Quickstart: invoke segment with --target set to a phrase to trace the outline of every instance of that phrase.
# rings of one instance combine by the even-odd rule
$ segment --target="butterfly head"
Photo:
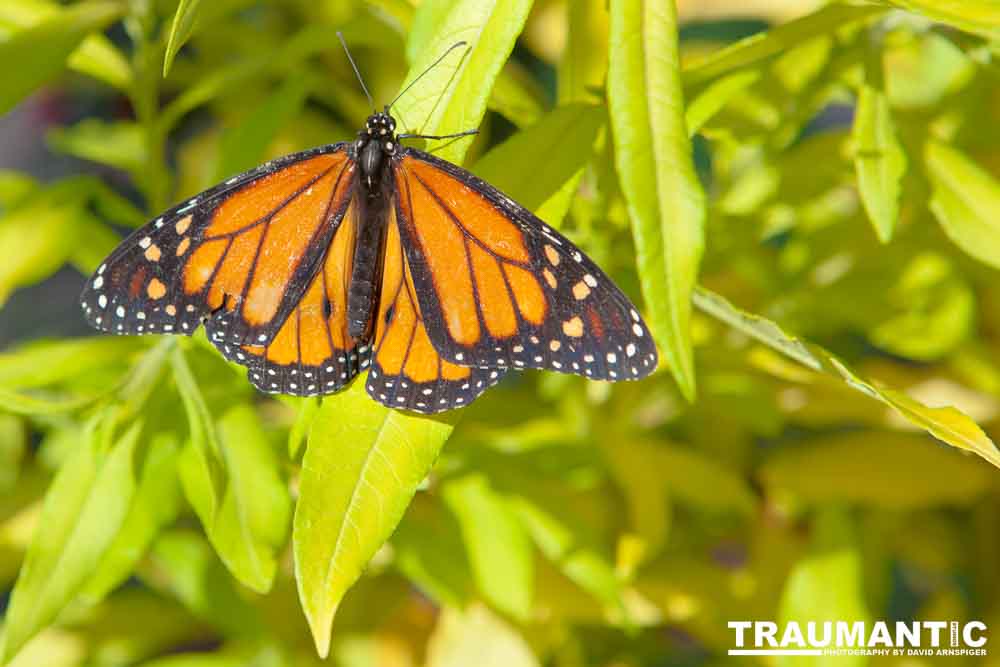
[[[387,111],[375,113],[368,117],[364,129],[359,132],[355,145],[356,158],[360,167],[362,177],[370,187],[379,180],[381,170],[385,157],[394,155],[397,149],[397,139],[395,133],[396,122]]]

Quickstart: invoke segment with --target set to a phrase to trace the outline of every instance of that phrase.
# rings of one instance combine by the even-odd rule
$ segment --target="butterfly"
[[[87,282],[80,299],[87,321],[97,329],[114,334],[191,334],[203,324],[209,340],[227,359],[247,368],[249,381],[261,392],[308,396],[337,392],[367,369],[366,392],[383,405],[427,414],[466,406],[512,369],[547,369],[602,380],[635,380],[649,375],[657,366],[657,350],[639,311],[594,262],[567,239],[503,193],[462,168],[399,142],[414,135],[398,134],[390,105],[370,116],[354,141],[329,144],[280,158],[229,179],[171,208],[123,240]]]

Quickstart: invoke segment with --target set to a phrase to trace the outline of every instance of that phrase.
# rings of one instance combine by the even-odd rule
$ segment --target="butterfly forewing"
[[[348,286],[358,222],[356,202],[351,201],[322,257],[321,265],[311,279],[307,288],[276,334],[269,342],[239,345],[212,340],[228,359],[247,367],[249,380],[263,392],[308,396],[338,391],[368,365],[370,356],[368,347],[350,337],[347,331],[346,307]]]
[[[542,368],[607,380],[638,379],[651,373],[657,365],[656,346],[636,308],[599,268],[574,245],[521,206],[465,170],[421,152],[408,148],[395,165],[399,225],[419,304],[431,342],[443,358],[457,364],[483,367]]]
[[[340,143],[290,155],[233,178],[173,208],[129,236],[89,280],[80,299],[89,322],[97,328],[117,334],[192,333],[203,320],[214,343],[270,342],[301,298],[350,199],[352,164]]]

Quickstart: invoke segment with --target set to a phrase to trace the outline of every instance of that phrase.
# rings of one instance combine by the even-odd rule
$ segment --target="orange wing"
[[[424,413],[435,413],[466,405],[499,380],[506,371],[502,368],[484,369],[461,366],[442,359],[431,342],[420,308],[409,264],[403,250],[395,215],[389,215],[380,300],[376,317],[371,370],[365,387],[372,398],[389,407],[406,409]]]
[[[90,279],[80,299],[91,325],[117,334],[182,333],[191,334],[204,321],[212,342],[233,345],[270,342],[304,294],[345,212],[351,195],[353,166],[343,143],[287,156],[231,179],[174,208],[128,237]]]
[[[570,242],[517,203],[463,169],[411,148],[394,165],[399,226],[419,305],[431,344],[444,359],[460,365],[507,368],[542,368],[608,380],[638,379],[654,371],[658,352],[645,324],[633,304],[590,259]]]
[[[352,201],[323,256],[321,269],[314,275],[303,295],[271,341],[262,345],[237,345],[219,341],[213,341],[227,358],[247,367],[250,382],[263,392],[307,396],[330,393],[338,390],[369,364],[369,349],[347,335],[346,302],[358,222],[356,204]]]

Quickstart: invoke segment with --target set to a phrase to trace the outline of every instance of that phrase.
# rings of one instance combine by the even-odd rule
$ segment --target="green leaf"
[[[1000,39],[1000,7],[992,0],[889,0],[883,4],[888,4],[922,14],[935,21],[950,25],[958,29],[978,34],[992,40]]]
[[[473,166],[472,171],[533,212],[554,227],[558,227],[567,212],[583,171],[593,152],[593,146],[606,118],[602,108],[593,106],[574,104],[561,107],[545,115],[537,124],[516,134],[491,150]],[[545,164],[545,170],[523,169],[524,164]]]
[[[176,55],[182,47],[192,35],[199,12],[201,0],[179,0],[175,12],[164,56],[163,74],[165,78],[171,68]]]
[[[70,127],[56,127],[47,134],[48,144],[56,151],[127,171],[134,174],[145,168],[147,159],[142,128],[136,123],[127,121],[107,122],[92,117]]]
[[[4,42],[0,42],[0,61],[10,64],[0,82],[0,115],[7,113],[22,99],[55,76],[64,68],[68,57],[89,33],[99,31],[122,15],[124,8],[123,3],[94,1],[75,5],[31,27],[16,33]]]
[[[780,627],[793,620],[798,622],[803,629],[809,621],[820,623],[831,619],[867,622],[870,616],[864,600],[862,559],[850,517],[840,510],[828,509],[817,517],[813,529],[814,538],[811,554],[796,563],[789,574],[782,595],[779,608]],[[838,667],[842,665],[861,666],[869,662],[866,656],[833,656],[814,657],[783,657],[776,662],[783,667],[804,666]]]
[[[665,545],[671,521],[671,505],[667,482],[663,478],[663,469],[659,462],[660,449],[649,443],[638,441],[611,441],[602,438],[603,452],[612,475],[626,502],[629,528],[641,542],[640,562],[644,562],[656,556]]]
[[[715,80],[698,93],[687,106],[686,115],[686,123],[689,136],[693,136],[731,101],[735,99],[748,88],[759,80],[762,74],[760,69],[746,69]]]
[[[69,68],[81,73],[91,76],[123,91],[127,90],[132,80],[132,71],[127,58],[103,34],[91,34],[71,53],[67,61]],[[23,30],[59,15],[66,7],[53,0],[31,0],[27,2],[19,2],[15,0],[0,7],[0,42],[7,37],[3,33],[4,24]]]
[[[173,435],[160,433],[152,439],[141,465],[138,486],[120,531],[80,594],[81,599],[91,604],[95,604],[103,599],[129,577],[162,528],[173,522],[179,511],[181,498],[176,469],[176,463],[179,447]]]
[[[395,553],[394,565],[411,581],[440,606],[461,607],[467,603],[473,592],[473,577],[464,547],[458,522],[436,502],[421,502],[418,495],[392,537],[392,543]]]
[[[300,400],[298,413],[289,434],[288,445],[288,455],[291,460],[297,459],[303,446],[306,442],[313,422],[321,404],[319,397],[308,397]]]
[[[442,497],[453,514],[457,517],[471,566],[479,588],[486,599],[500,611],[522,621],[528,620],[532,607],[534,584],[534,555],[530,539],[517,517],[503,497],[493,490],[482,474],[472,474],[450,480],[442,486]]]
[[[608,31],[609,25],[608,4],[603,0],[581,0],[567,4],[568,26],[567,44],[558,64],[557,77],[557,100],[560,105],[576,102],[592,103],[598,101],[608,72]]]
[[[299,595],[319,654],[323,657],[329,654],[332,620],[345,592],[360,577],[363,567],[394,530],[418,485],[426,476],[453,427],[452,423],[389,409],[367,398],[363,376],[342,393],[326,398],[312,426],[300,477],[300,493],[294,516],[293,546]]]
[[[245,404],[229,409],[218,422],[218,446],[224,460],[225,486],[214,513],[210,511],[208,483],[195,448],[190,446],[183,452],[180,464],[181,480],[186,494],[195,506],[209,539],[222,561],[239,581],[257,592],[264,593],[271,589],[277,565],[277,552],[284,546],[291,514],[291,501],[286,487],[279,473],[277,457],[263,433],[259,420],[251,407]]]
[[[68,397],[60,395],[49,396],[26,395],[0,387],[0,409],[17,414],[37,416],[54,415],[71,412],[79,409],[96,400],[99,396],[76,396]]]
[[[577,497],[564,486],[551,485],[539,479],[513,475],[502,468],[494,472],[499,475],[495,481],[519,516],[523,524],[542,553],[570,579],[609,608],[620,610],[622,605],[622,584],[618,579],[610,558],[610,549],[606,549],[585,519],[575,508]]]
[[[705,198],[692,161],[692,151],[685,123],[678,60],[676,12],[673,2],[655,2],[651,0],[613,0],[611,7],[608,101],[614,140],[616,167],[631,220],[643,293],[649,309],[650,326],[683,395],[690,401],[695,397],[695,377],[690,328],[691,298],[704,245]]]
[[[899,215],[902,180],[907,168],[907,160],[894,125],[888,97],[883,86],[881,50],[876,50],[866,68],[866,79],[859,92],[853,128],[854,150],[854,162],[861,199],[880,241],[887,243],[892,237]]]
[[[972,457],[956,457],[926,437],[908,433],[866,431],[853,434],[837,435],[809,440],[802,445],[783,449],[767,459],[760,469],[760,477],[770,497],[790,497],[801,502],[819,506],[848,502],[859,503],[875,508],[905,511],[945,505],[972,506],[990,490],[993,470]]]
[[[933,188],[930,207],[947,235],[958,246],[969,255],[995,268],[1000,268],[1000,183],[962,152],[941,142],[932,140],[926,144],[924,157],[925,167]]]
[[[459,40],[467,42],[466,46],[455,49],[438,65],[421,78],[419,83],[400,98],[393,109],[403,131],[434,135],[453,133],[477,128],[486,110],[491,90],[523,26],[532,3],[528,0],[513,0],[502,4],[487,0],[454,0],[445,7],[445,3],[434,3],[435,16],[444,17],[431,23],[434,27],[433,34],[423,38],[401,91]],[[434,145],[436,156],[460,164],[472,141],[471,136]],[[413,20],[415,27],[421,20],[422,5]]]
[[[217,512],[222,500],[225,473],[221,449],[214,423],[181,349],[175,349],[171,357],[174,375],[187,417],[189,428],[189,439],[180,463],[181,478],[184,483],[184,491],[206,529],[214,524]]]
[[[32,194],[37,191],[39,186],[36,180],[29,175],[18,171],[3,169],[0,173],[0,213],[16,206]]]
[[[74,221],[80,214],[81,196],[68,182],[41,190],[30,197],[28,201],[0,216],[0,254],[6,258],[0,265],[0,307],[6,300],[12,291],[20,287],[33,284],[47,277],[60,268],[73,249],[77,236]]]
[[[38,525],[13,592],[6,618],[0,662],[8,663],[29,639],[50,624],[87,581],[118,534],[126,515],[136,486],[134,456],[142,424],[137,421],[117,442],[112,438],[116,420],[116,408],[109,408],[91,423],[86,439],[64,463],[49,489]]]
[[[0,386],[8,388],[32,388],[50,385],[92,372],[97,369],[120,361],[131,353],[142,349],[143,343],[136,339],[103,336],[98,337],[50,341],[38,341],[19,346],[5,354],[0,354]]]
[[[216,172],[217,180],[221,180],[250,168],[262,162],[267,148],[282,128],[289,123],[299,114],[306,100],[308,87],[305,77],[293,75],[277,90],[263,101],[245,118],[240,123],[224,132],[221,141],[221,154]]]
[[[493,87],[488,103],[488,108],[500,114],[519,127],[526,127],[537,122],[545,112],[545,94],[541,87],[527,70],[513,61],[508,61],[504,66]]]
[[[151,586],[177,599],[200,619],[220,629],[226,636],[259,638],[265,629],[256,610],[236,589],[230,576],[211,548],[199,534],[184,530],[169,530],[161,534],[152,546],[149,558],[149,566],[143,568],[142,577]]]
[[[685,65],[683,79],[684,87],[694,87],[731,74],[735,71],[755,65],[783,53],[816,37],[825,36],[848,25],[871,18],[886,11],[883,7],[872,5],[855,5],[843,3],[831,3],[805,16],[779,25],[765,32],[757,33]]]
[[[437,625],[427,644],[427,667],[458,667],[472,665],[479,667],[540,667],[540,663],[531,646],[511,625],[482,605],[474,605],[465,610],[445,609],[439,617]]]
[[[952,407],[929,407],[903,393],[873,381],[866,381],[858,376],[846,365],[823,348],[797,339],[784,332],[777,324],[761,317],[738,310],[722,297],[703,288],[698,288],[694,295],[694,303],[700,310],[826,377],[842,382],[851,388],[890,407],[906,420],[951,446],[973,452],[1000,468],[1000,451],[982,429],[965,414]]]

